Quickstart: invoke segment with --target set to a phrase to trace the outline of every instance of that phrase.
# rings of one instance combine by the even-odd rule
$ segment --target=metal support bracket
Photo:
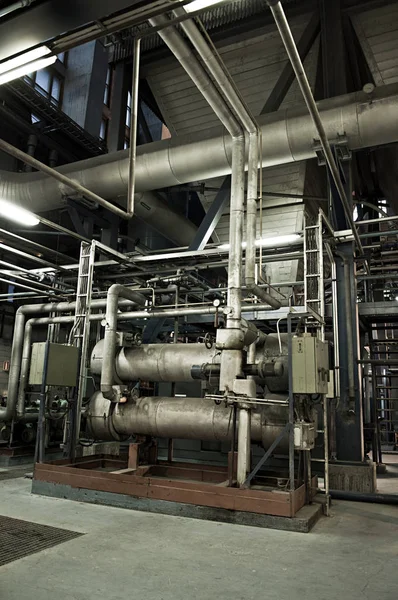
[[[329,140],[330,144],[335,152],[335,156],[338,162],[346,162],[352,159],[352,153],[348,146],[348,140],[346,134],[343,134],[337,134],[337,138]],[[317,155],[318,159],[318,166],[326,166],[326,161],[320,141],[315,139],[313,147]]]

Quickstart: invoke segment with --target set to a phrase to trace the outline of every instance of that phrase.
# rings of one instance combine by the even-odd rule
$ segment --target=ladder
[[[384,324],[380,324],[380,329],[373,330],[373,338],[370,342],[370,356],[372,360],[377,360],[378,364],[372,364],[372,373],[374,412],[374,416],[378,440],[379,460],[381,461],[382,451],[398,452],[398,374],[396,371],[397,367],[398,349],[398,340],[389,338]],[[381,340],[378,337],[379,330],[383,332],[384,336]]]
[[[304,304],[306,310],[311,316],[306,316],[305,332],[315,331],[317,337],[323,341],[325,340],[325,315],[323,237],[323,214],[320,210],[317,217],[312,217],[307,214],[304,215]],[[328,399],[325,394],[322,401],[323,428],[316,431],[323,436],[323,459],[312,458],[312,453],[308,452],[307,474],[311,477],[311,462],[324,463],[324,491],[327,499],[325,508],[327,516],[329,512],[329,408]]]
[[[314,313],[314,318],[307,319],[306,326],[306,330],[316,328],[317,336],[324,340],[325,303],[324,298],[324,273],[323,250],[323,237],[322,233],[323,227],[322,214],[320,211],[316,218],[312,218],[307,215],[304,216],[304,304],[308,312]]]
[[[80,358],[79,378],[77,396],[75,411],[76,421],[75,434],[76,443],[78,443],[80,432],[80,417],[83,399],[86,391],[88,360],[88,350],[90,334],[90,325],[91,303],[94,268],[96,248],[96,241],[90,243],[86,242],[81,243],[76,301],[75,317],[73,328],[73,344],[81,349]]]

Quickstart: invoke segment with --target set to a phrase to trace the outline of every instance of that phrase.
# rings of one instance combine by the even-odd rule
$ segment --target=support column
[[[63,99],[63,111],[95,138],[99,136],[102,118],[103,101],[108,63],[108,51],[100,41],[93,41],[73,49],[68,52],[68,66],[65,79]]]
[[[113,73],[113,80],[111,102],[111,117],[109,122],[108,137],[108,146],[109,152],[115,152],[124,148],[128,91],[130,86],[131,76],[131,67],[127,68],[126,64],[122,63],[117,63]]]
[[[339,252],[340,256],[336,256],[337,294],[339,338],[340,376],[341,393],[340,398],[340,404],[336,412],[337,448],[337,459],[345,461],[362,461],[364,457],[363,430],[363,415],[361,389],[358,362],[358,319],[353,252],[353,243],[346,243],[339,246]],[[348,331],[347,324],[347,306],[351,308],[352,331]],[[352,376],[354,387],[354,396],[350,399],[350,381],[349,368],[353,369]],[[347,284],[347,278],[344,271],[344,261],[349,267],[349,288]],[[349,356],[350,348],[352,348],[353,356],[351,361]],[[348,337],[351,336],[351,343]]]

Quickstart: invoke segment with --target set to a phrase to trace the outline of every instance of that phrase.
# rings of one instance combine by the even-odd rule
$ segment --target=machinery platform
[[[292,492],[259,485],[246,489],[229,486],[227,468],[218,466],[181,463],[160,463],[138,467],[134,469],[128,467],[128,458],[102,455],[77,459],[72,465],[66,459],[35,465],[32,493],[92,503],[103,504],[151,512],[254,526],[304,532],[308,532],[322,513],[322,505],[316,502],[305,506],[305,488],[302,484]]]

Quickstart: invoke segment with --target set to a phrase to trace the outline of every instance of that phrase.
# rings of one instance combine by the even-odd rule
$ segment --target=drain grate
[[[0,566],[4,565],[24,557],[52,547],[78,537],[85,534],[30,522],[7,517],[0,516]]]

